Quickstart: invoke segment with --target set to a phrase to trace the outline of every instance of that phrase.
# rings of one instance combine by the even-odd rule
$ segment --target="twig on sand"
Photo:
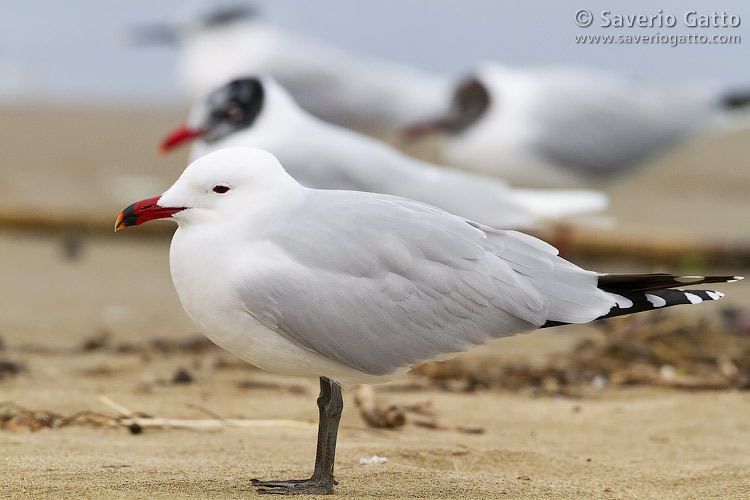
[[[212,410],[209,409],[202,406],[197,405],[193,404],[187,404],[188,408],[194,409],[207,415],[212,418],[220,421],[224,421],[225,419]]]
[[[411,423],[416,426],[436,430],[440,430],[453,431],[468,434],[482,434],[486,431],[480,427],[448,426],[441,424],[434,419],[427,420],[412,420]]]
[[[199,430],[217,430],[228,427],[238,427],[242,428],[261,427],[285,427],[303,429],[317,429],[317,424],[307,422],[285,419],[185,419],[163,418],[137,418],[123,418],[118,420],[120,424],[128,427],[136,425],[142,428],[150,427],[167,428],[177,428]]]
[[[99,402],[104,404],[114,410],[122,416],[127,417],[131,417],[135,415],[135,413],[121,405],[115,402],[108,397],[104,395],[100,395],[98,398]]]
[[[190,406],[214,417],[209,419],[185,419],[152,417],[140,413],[136,413],[102,395],[98,400],[118,412],[121,416],[117,418],[118,424],[127,427],[133,432],[139,432],[144,428],[177,428],[197,430],[217,430],[227,427],[286,427],[306,429],[317,429],[317,425],[312,423],[286,419],[225,419],[205,407]]]
[[[199,419],[156,418],[138,412],[134,412],[105,396],[100,396],[99,401],[119,413],[118,418],[90,411],[81,411],[67,417],[48,410],[30,410],[11,402],[0,402],[0,428],[15,431],[27,430],[36,431],[42,428],[59,428],[73,425],[99,427],[125,427],[135,434],[140,433],[143,428],[175,428],[210,431],[230,427],[248,428],[253,427],[285,427],[303,429],[318,429],[315,423],[285,419],[223,419],[219,418]]]

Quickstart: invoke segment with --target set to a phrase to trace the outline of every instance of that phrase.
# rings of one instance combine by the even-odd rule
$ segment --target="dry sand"
[[[549,398],[487,391],[468,394],[431,391],[404,393],[379,392],[382,403],[431,401],[438,421],[447,426],[482,427],[481,435],[408,426],[396,431],[367,429],[354,408],[351,391],[346,391],[344,418],[337,455],[338,497],[343,498],[528,498],[657,499],[750,498],[750,393],[737,391],[689,392],[653,388],[603,389],[583,399]],[[85,409],[116,415],[97,400],[102,394],[131,409],[162,417],[205,418],[208,411],[225,418],[282,418],[316,422],[316,381],[275,377],[230,361],[232,357],[211,349],[207,353],[143,351],[118,354],[114,348],[81,350],[82,342],[107,331],[111,344],[147,345],[151,338],[180,340],[196,334],[173,293],[168,270],[168,240],[162,236],[140,237],[135,231],[83,233],[0,230],[0,335],[5,345],[0,360],[24,363],[26,371],[0,380],[0,400],[68,415]],[[216,432],[164,429],[132,435],[123,428],[69,427],[32,432],[0,430],[0,498],[243,498],[256,496],[250,477],[300,477],[311,472],[316,431],[281,427],[220,430]],[[0,115],[0,209],[50,208],[71,220],[98,212],[112,219],[128,203],[160,193],[182,169],[185,154],[161,159],[154,153],[159,137],[182,118],[181,112],[130,111],[3,109]],[[748,241],[750,176],[746,166],[750,134],[739,132],[700,141],[670,155],[612,189],[614,213],[625,230],[650,235],[663,230],[698,237]],[[568,348],[588,328],[566,327],[494,343],[468,355],[540,358]],[[716,317],[724,304],[747,308],[750,290],[747,282],[716,287],[729,295],[722,302],[681,309],[680,313]],[[583,263],[604,270],[645,270],[642,263],[605,258]],[[186,368],[196,380],[188,385],[169,383],[178,368]],[[359,465],[360,457],[387,456],[385,465]],[[278,384],[276,389],[247,389],[247,381]],[[689,268],[688,272],[746,272],[721,266],[715,269]]]

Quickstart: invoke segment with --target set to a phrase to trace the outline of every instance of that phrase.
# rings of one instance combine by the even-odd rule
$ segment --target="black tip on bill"
[[[134,213],[136,205],[136,203],[133,203],[122,211],[119,215],[116,221],[114,229],[115,233],[119,230],[129,226],[136,225],[138,219],[140,215]]]

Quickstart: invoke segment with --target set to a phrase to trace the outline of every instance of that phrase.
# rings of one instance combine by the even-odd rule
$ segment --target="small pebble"
[[[172,379],[172,384],[189,384],[195,382],[193,377],[185,368],[180,368],[175,374]]]
[[[592,379],[591,384],[592,388],[597,389],[602,389],[606,386],[607,382],[607,378],[600,374],[598,375],[597,375]]]

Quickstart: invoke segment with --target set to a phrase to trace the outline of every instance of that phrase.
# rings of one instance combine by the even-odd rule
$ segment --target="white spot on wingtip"
[[[620,295],[612,293],[611,295],[615,298],[616,304],[619,308],[623,309],[630,308],[633,306],[633,302],[629,299]]]
[[[706,294],[713,300],[719,300],[722,296],[723,298],[724,294],[720,292],[712,291],[706,291]]]
[[[697,304],[702,302],[704,300],[699,296],[688,292],[684,292],[685,297],[693,304]]]
[[[656,308],[662,307],[666,305],[666,300],[661,297],[651,294],[645,294],[646,299]]]

